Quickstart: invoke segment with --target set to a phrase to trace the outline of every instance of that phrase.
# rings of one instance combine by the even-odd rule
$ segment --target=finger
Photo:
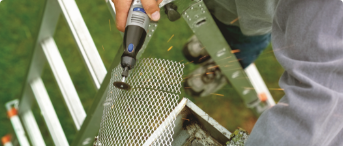
[[[112,0],[114,4],[116,11],[116,26],[118,30],[124,32],[125,30],[126,22],[128,14],[132,1],[133,0]]]
[[[150,18],[151,19],[154,21],[158,21],[160,18],[160,8],[158,6],[158,2],[155,0],[141,0],[143,7],[145,10],[147,14]]]

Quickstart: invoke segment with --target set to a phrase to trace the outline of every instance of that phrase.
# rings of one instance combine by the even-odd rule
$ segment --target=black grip
[[[131,70],[134,66],[136,61],[136,57],[140,49],[141,49],[146,37],[146,31],[142,27],[134,25],[128,25],[125,29],[124,38],[123,42],[124,52],[121,58],[121,65],[123,68],[127,67]]]

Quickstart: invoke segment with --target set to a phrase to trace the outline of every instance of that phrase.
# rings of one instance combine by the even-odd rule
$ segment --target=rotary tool
[[[140,49],[141,49],[146,37],[147,31],[150,21],[150,19],[143,8],[142,4],[141,4],[140,0],[134,0],[131,5],[128,15],[125,29],[124,36],[123,44],[124,52],[121,57],[121,66],[123,69],[122,75],[122,79],[121,81],[117,81],[113,83],[114,86],[120,89],[128,90],[131,88],[125,81],[128,76],[129,72],[129,70],[133,69],[136,63],[136,57]]]

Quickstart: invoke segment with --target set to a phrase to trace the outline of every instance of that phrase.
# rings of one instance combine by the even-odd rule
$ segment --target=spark
[[[112,108],[113,110],[114,106],[113,104],[111,108]]]
[[[180,63],[184,61],[185,60],[181,60],[181,61],[178,62]]]
[[[285,89],[281,88],[268,88],[268,90],[276,90],[283,91]],[[254,89],[256,88],[248,87],[244,87],[242,88],[249,89]]]
[[[110,30],[111,32],[111,27],[110,20],[109,18],[109,24]]]
[[[185,65],[190,64],[188,63],[193,63],[193,61],[185,63]]]
[[[196,75],[192,75],[195,76],[200,76],[202,74],[194,74]]]
[[[195,77],[196,76],[200,76],[202,74],[193,74],[195,75],[191,75],[184,78],[182,79],[186,79],[193,76]]]
[[[292,44],[291,45],[279,48],[271,49],[273,50],[263,53],[265,54],[274,52],[278,51],[289,48],[294,46],[296,45]]]
[[[188,77],[182,78],[185,79],[186,79],[190,77],[189,75]]]
[[[202,57],[199,59],[199,61],[203,59],[209,55],[206,55]]]
[[[218,68],[220,66],[218,65],[210,67],[208,69],[214,68]]]
[[[279,88],[267,88],[270,90],[276,90],[283,91],[285,89]]]
[[[211,94],[219,96],[225,96],[223,94],[211,93]]]
[[[228,61],[228,63],[236,62],[240,61],[238,60],[239,59],[235,60]]]
[[[103,50],[104,50],[103,44],[102,46]]]
[[[234,50],[231,50],[231,53],[234,53],[232,54],[237,53],[241,51],[238,49]]]
[[[190,121],[189,119],[183,118],[181,119],[185,120]]]
[[[174,37],[174,33],[169,39],[167,42],[168,42]]]
[[[227,57],[221,60],[225,60],[231,58],[233,56],[228,56],[230,57]]]
[[[215,72],[208,72],[205,74],[213,74]]]
[[[236,22],[237,20],[238,22],[239,17],[237,17],[237,18],[231,21],[230,24],[232,24]]]
[[[172,46],[168,48],[170,49],[166,50],[169,51],[174,47]]]

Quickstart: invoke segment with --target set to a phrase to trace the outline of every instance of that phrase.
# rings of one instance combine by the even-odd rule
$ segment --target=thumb
[[[158,21],[160,18],[160,9],[158,5],[158,2],[155,0],[141,0],[141,2],[147,14],[150,18],[150,19],[154,21]]]

